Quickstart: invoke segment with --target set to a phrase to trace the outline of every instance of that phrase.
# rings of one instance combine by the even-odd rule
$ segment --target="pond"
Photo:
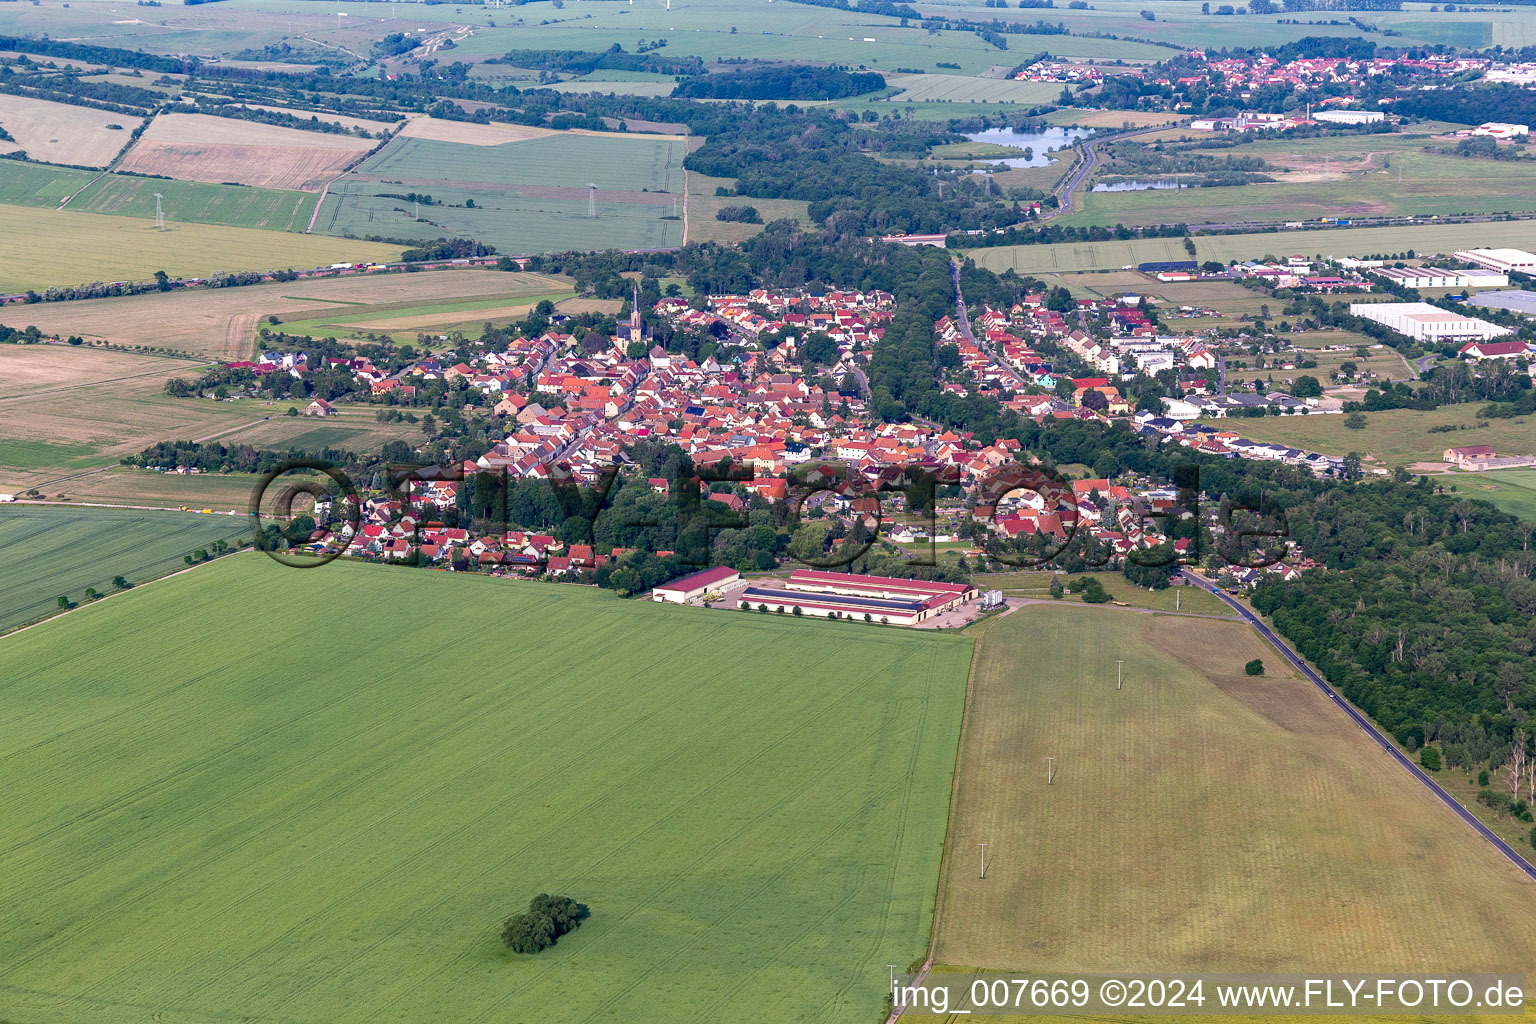
[[[1153,190],[1168,190],[1193,187],[1182,183],[1164,180],[1152,181],[1133,180],[1110,183],[1099,183],[1094,185],[1090,191],[1097,192],[1115,192]]]
[[[1013,168],[1046,166],[1050,163],[1049,152],[1069,147],[1075,141],[1091,134],[1091,129],[1054,127],[1034,132],[1018,131],[1004,127],[976,133],[968,133],[964,136],[972,141],[1008,147],[1020,150],[1021,156],[1014,158],[987,158],[985,162],[993,164],[1003,164]],[[1027,148],[1032,151],[1029,157],[1022,155],[1022,151]]]

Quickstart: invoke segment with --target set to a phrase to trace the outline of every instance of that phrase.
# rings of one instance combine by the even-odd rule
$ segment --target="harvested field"
[[[1536,955],[1536,936],[1527,925],[1531,885],[1488,844],[1455,818],[1243,623],[1041,604],[1017,610],[991,627],[977,647],[935,937],[938,959],[949,964],[1030,971],[1108,971],[1519,970]],[[977,841],[989,842],[987,879],[979,882],[973,866]],[[1267,668],[1263,677],[1244,676],[1243,663],[1258,656]],[[1045,785],[1045,756],[1056,757],[1053,784]],[[1124,660],[1124,689],[1116,689],[1116,659]]]
[[[324,236],[188,223],[170,223],[168,231],[156,231],[154,222],[125,217],[0,205],[0,293],[104,281],[147,281],[161,268],[173,276],[198,277],[243,270],[317,267],[340,261],[396,260],[402,250],[397,246]],[[46,247],[36,244],[39,238],[50,240]]]
[[[200,438],[256,421],[272,412],[256,404],[201,402],[169,399],[163,395],[164,381],[173,375],[197,372],[202,366],[191,361],[57,345],[0,346],[0,378],[7,382],[0,409],[0,491],[17,492],[96,467],[108,466],[156,441]]]
[[[0,125],[14,138],[15,142],[0,142],[0,153],[25,152],[31,160],[91,167],[106,167],[130,141],[131,132],[142,123],[142,117],[7,94],[0,94]]]
[[[228,361],[247,359],[252,353],[257,319],[275,314],[282,320],[308,320],[328,316],[358,319],[385,310],[460,299],[514,298],[570,290],[571,279],[556,275],[511,273],[470,269],[301,280],[227,289],[200,289],[29,306],[27,321],[47,333],[63,332],[122,345],[152,345]]]
[[[275,188],[316,191],[378,143],[353,136],[310,132],[249,121],[198,114],[165,114],[157,117],[123,161],[121,170],[208,182],[229,182]]]

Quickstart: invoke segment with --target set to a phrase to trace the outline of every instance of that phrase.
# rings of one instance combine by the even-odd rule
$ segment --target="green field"
[[[1198,259],[1224,261],[1255,258],[1268,254],[1315,254],[1342,256],[1415,250],[1421,254],[1448,253],[1472,246],[1516,246],[1530,243],[1530,222],[1498,221],[1489,223],[1449,224],[1424,223],[1413,226],[1265,232],[1194,236]],[[1011,268],[1020,274],[1065,271],[1119,270],[1123,265],[1151,261],[1190,259],[1180,238],[1156,238],[1122,241],[1058,243],[1047,245],[1004,246],[964,251],[963,255],[998,273]]]
[[[161,268],[173,276],[204,277],[227,271],[317,267],[340,261],[397,260],[401,247],[334,237],[188,223],[172,223],[165,232],[156,231],[154,222],[114,216],[0,205],[0,292],[104,281],[147,281]]]
[[[951,965],[1052,972],[1523,970],[1536,956],[1536,934],[1529,926],[1529,884],[1500,855],[1373,746],[1350,720],[1282,663],[1246,624],[1058,606],[1030,606],[994,622],[979,644],[962,744],[937,929],[937,958]],[[1256,656],[1265,662],[1264,677],[1244,676],[1243,663]],[[986,879],[976,872],[977,842],[988,842]],[[1116,660],[1123,661],[1124,688],[1116,690]],[[1052,784],[1045,780],[1047,755],[1055,758]]]
[[[0,852],[0,894],[12,923],[0,937],[0,1001],[8,1018],[29,1024],[239,1018],[254,1021],[873,1021],[893,964],[921,955],[928,937],[971,642],[944,634],[631,602],[594,590],[343,563],[297,573],[250,553],[132,592],[0,642],[0,748],[9,780],[0,795],[7,840]],[[508,955],[497,940],[501,921],[539,891],[569,893],[592,908],[584,926],[535,959]]]
[[[1343,415],[1316,415],[1214,420],[1206,421],[1236,431],[1251,440],[1280,443],[1335,455],[1358,452],[1371,462],[1387,468],[1414,463],[1439,463],[1446,448],[1491,444],[1500,455],[1536,455],[1536,430],[1526,418],[1479,420],[1478,413],[1486,403],[1479,402],[1441,407],[1431,411],[1397,410],[1366,413],[1367,426],[1356,431],[1345,427]],[[1430,427],[1451,425],[1465,429],[1431,433]]]
[[[98,172],[30,163],[16,160],[6,160],[0,167],[0,203],[33,206],[54,207],[97,177]]]
[[[315,227],[328,233],[430,239],[447,236],[474,237],[509,253],[611,248],[662,248],[682,244],[683,142],[678,138],[636,135],[633,139],[566,134],[489,146],[400,137],[331,188]],[[409,202],[388,196],[425,190],[442,204],[417,209]],[[587,184],[598,185],[597,217],[588,217]]]
[[[1063,224],[1093,225],[1313,220],[1324,216],[1353,217],[1418,216],[1518,212],[1536,209],[1536,161],[1498,161],[1404,153],[1392,155],[1392,168],[1321,181],[1288,182],[1284,174],[1275,174],[1276,182],[1210,188],[1084,193],[1081,211],[1062,217]],[[1369,147],[1369,142],[1355,142],[1356,147]],[[1405,176],[1400,183],[1396,176],[1400,169]]]
[[[1447,485],[1454,484],[1460,492],[1490,501],[1501,509],[1529,522],[1536,523],[1536,468],[1474,473],[1457,473],[1444,481]]]
[[[155,213],[154,193],[160,192],[168,221],[292,231],[304,231],[318,197],[313,193],[110,174],[100,177],[93,172],[6,160],[0,167],[0,203],[52,208],[77,191],[66,210],[131,217],[153,224]]]
[[[1028,105],[1054,103],[1061,91],[1060,86],[1049,83],[1018,81],[1007,79],[985,79],[949,74],[924,74],[920,75],[892,75],[887,78],[888,85],[900,90],[889,99],[893,103],[928,102],[960,103],[1019,104]]]
[[[302,232],[307,226],[319,196],[315,193],[241,186],[142,178],[137,176],[112,174],[92,185],[71,202],[68,209],[153,220],[155,215],[155,192],[161,193],[166,220],[296,232]]]
[[[184,566],[183,556],[222,539],[230,543],[249,532],[246,517],[212,516],[183,512],[29,505],[11,505],[0,508],[0,565],[4,566],[0,588],[0,631],[55,613],[59,595],[83,602],[85,589],[92,586],[100,593],[114,592],[112,579],[120,574],[133,584]]]

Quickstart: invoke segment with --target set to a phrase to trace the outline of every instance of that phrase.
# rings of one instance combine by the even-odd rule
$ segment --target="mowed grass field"
[[[1392,156],[1392,169],[1371,171],[1318,181],[1288,181],[1281,173],[1275,182],[1211,188],[1084,193],[1081,211],[1062,217],[1063,224],[1095,225],[1314,220],[1326,216],[1350,217],[1417,216],[1528,211],[1536,207],[1536,163],[1478,160],[1446,156],[1402,154]],[[1405,178],[1400,183],[1395,175],[1405,167]]]
[[[1046,972],[1525,970],[1536,955],[1536,933],[1529,928],[1530,883],[1365,738],[1353,723],[1280,662],[1280,656],[1243,623],[1031,605],[997,621],[979,642],[961,751],[938,924],[936,958],[951,965]],[[985,880],[975,870],[977,842],[989,842]],[[1265,662],[1264,677],[1244,676],[1243,664],[1256,656]],[[1124,689],[1116,690],[1116,660],[1124,661]],[[1052,784],[1045,777],[1047,755],[1056,758]]]
[[[811,226],[807,202],[799,200],[716,196],[716,188],[735,189],[736,179],[714,177],[692,172],[688,175],[688,242],[713,241],[728,244],[740,242],[761,232],[767,223],[781,219],[793,219],[806,228]],[[764,224],[718,221],[715,214],[723,207],[749,205],[757,209]]]
[[[1487,404],[1479,402],[1441,407],[1431,411],[1397,410],[1365,413],[1367,424],[1363,429],[1352,430],[1344,426],[1342,415],[1317,415],[1211,420],[1205,422],[1235,431],[1252,440],[1281,443],[1337,456],[1355,451],[1384,468],[1430,462],[1438,466],[1446,448],[1491,444],[1500,455],[1536,455],[1536,425],[1527,418],[1481,420],[1477,413]],[[1431,433],[1430,427],[1450,425],[1466,429]],[[1486,421],[1487,427],[1475,426]]]
[[[1530,243],[1531,229],[1528,222],[1497,221],[1467,224],[1421,224],[1399,227],[1322,229],[1194,236],[1198,260],[1228,261],[1277,254],[1344,256],[1415,250],[1421,254],[1449,253],[1469,247],[1517,246]],[[1142,262],[1189,259],[1181,238],[1157,238],[1120,241],[1056,243],[1045,245],[1004,246],[964,251],[963,255],[998,273],[1011,268],[1020,274],[1071,271],[1115,270]]]
[[[887,75],[887,85],[899,90],[888,99],[893,103],[921,102],[994,103],[1039,104],[1053,102],[1060,94],[1060,86],[1049,83],[1018,81],[1010,79],[987,79],[948,74],[897,75]]]
[[[1455,484],[1459,492],[1490,501],[1501,509],[1529,522],[1536,523],[1536,468],[1473,473],[1455,473],[1442,482],[1447,485]]]
[[[315,278],[223,289],[197,289],[26,306],[23,319],[0,315],[0,322],[37,325],[45,333],[77,334],[89,341],[105,340],[118,345],[161,347],[230,362],[252,357],[259,320],[275,314],[281,322],[269,329],[297,331],[290,322],[385,316],[402,308],[453,303],[519,304],[529,297],[572,290],[568,276],[465,269]],[[322,337],[319,327],[308,333]]]
[[[0,850],[0,893],[13,923],[0,937],[0,998],[9,1017],[32,1023],[207,1019],[235,1015],[250,1021],[869,1021],[879,1012],[890,962],[906,963],[923,950],[929,930],[971,641],[933,633],[629,602],[592,590],[345,563],[298,573],[248,553],[127,593],[0,642],[0,750],[11,782],[0,793],[7,840]],[[511,956],[499,942],[500,923],[537,892],[569,893],[592,908],[582,927],[536,958]],[[257,608],[304,627],[307,638],[274,643],[241,629]]]
[[[87,586],[101,593],[114,593],[113,578],[120,575],[133,584],[184,566],[183,556],[222,540],[231,544],[250,533],[248,518],[174,511],[154,511],[19,504],[0,507],[0,632],[56,612],[59,595],[82,603]]]
[[[324,266],[334,262],[392,261],[398,258],[402,247],[333,237],[200,224],[171,222],[166,231],[156,231],[154,221],[76,212],[0,205],[0,291],[8,292],[105,281],[146,281],[162,269],[173,276],[202,277],[224,272]]]

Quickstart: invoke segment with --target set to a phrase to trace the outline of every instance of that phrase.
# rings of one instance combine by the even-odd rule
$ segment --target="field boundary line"
[[[331,185],[345,175],[346,171],[324,183],[303,234],[311,234]]]
[[[961,758],[968,732],[972,726],[972,709],[976,671],[982,646],[995,623],[1004,619],[1004,614],[987,619],[979,635],[974,639],[970,665],[968,669],[961,724],[957,738],[951,788],[946,815],[945,835],[927,953],[918,977],[919,983],[927,974],[935,960],[937,939],[943,914],[951,861],[950,830],[953,824],[961,777]],[[894,1024],[904,1012],[905,1007],[895,1007],[886,1024]]]

